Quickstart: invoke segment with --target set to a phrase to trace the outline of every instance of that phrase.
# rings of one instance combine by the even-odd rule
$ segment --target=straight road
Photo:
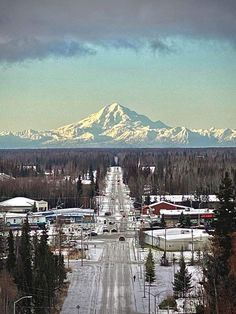
[[[129,196],[129,191],[127,187],[123,182],[123,176],[121,167],[111,167],[108,172],[106,180],[106,188],[100,202],[100,215],[99,219],[101,228],[109,226],[116,228],[117,232],[105,234],[97,237],[102,240],[103,251],[100,257],[96,262],[84,261],[84,265],[82,268],[79,261],[76,262],[76,268],[72,273],[70,281],[71,282],[67,298],[65,300],[61,314],[74,314],[78,313],[77,306],[80,305],[79,314],[138,314],[137,307],[135,300],[135,294],[131,260],[132,240],[129,238],[135,235],[128,231],[128,214],[132,206],[132,202]],[[119,236],[124,236],[126,241],[119,241]],[[112,214],[109,216],[105,215],[108,212]],[[106,224],[103,223],[106,219]]]
[[[135,314],[137,313],[134,295],[134,284],[130,258],[131,242],[128,242],[126,238],[129,212],[132,206],[132,203],[128,194],[127,186],[124,186],[122,170],[120,167],[111,167],[108,175],[109,179],[107,183],[108,193],[109,212],[111,212],[110,220],[116,221],[116,225],[119,225],[119,233],[115,241],[110,241],[107,239],[101,261],[102,265],[102,279],[100,284],[99,305],[97,311],[98,314]],[[126,240],[124,241],[119,241],[119,236],[124,236]]]
[[[136,308],[133,290],[133,276],[131,271],[130,262],[130,250],[128,242],[114,241],[116,242],[107,243],[102,260],[102,276],[100,300],[100,306],[98,310],[98,314],[133,314],[137,313]]]

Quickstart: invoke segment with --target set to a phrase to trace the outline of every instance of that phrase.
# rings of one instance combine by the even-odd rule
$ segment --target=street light
[[[14,301],[14,307],[13,314],[17,313],[16,312],[16,304],[23,299],[32,299],[32,296],[24,296],[18,299],[19,300]]]
[[[80,306],[78,304],[76,307],[78,310],[78,314],[79,314]]]

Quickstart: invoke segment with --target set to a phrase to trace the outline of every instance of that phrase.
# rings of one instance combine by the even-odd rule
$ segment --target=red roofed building
[[[183,209],[184,210],[189,209],[191,208],[181,205],[179,205],[171,203],[165,201],[162,201],[148,205],[145,205],[143,208],[143,214],[147,214],[151,213],[156,215],[160,215],[160,210],[164,209],[167,210],[179,210]]]

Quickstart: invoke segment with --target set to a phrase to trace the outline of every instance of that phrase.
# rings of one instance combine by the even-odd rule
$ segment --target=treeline
[[[143,194],[163,195],[172,194],[182,194],[208,195],[217,193],[219,183],[226,170],[236,186],[236,148],[201,148],[197,149],[62,149],[34,150],[0,150],[0,172],[16,178],[0,180],[0,200],[18,196],[23,196],[39,200],[42,199],[46,200],[51,208],[62,205],[64,207],[93,206],[93,197],[103,190],[107,167],[115,165],[115,156],[118,156],[118,164],[124,168],[124,182],[129,185],[132,196],[140,200]],[[90,180],[92,184],[82,184],[84,179]]]
[[[48,237],[45,229],[39,238],[37,232],[32,238],[30,235],[30,229],[27,219],[21,230],[21,235],[14,238],[11,229],[5,247],[5,258],[1,259],[0,280],[0,286],[1,290],[0,299],[0,305],[1,313],[5,314],[13,312],[13,302],[26,295],[30,297],[22,299],[17,307],[17,313],[33,313],[40,314],[51,313],[55,306],[60,289],[63,285],[66,274],[64,266],[64,260],[62,254],[54,255],[50,250],[47,239]],[[2,243],[5,239],[1,237],[0,239]]]
[[[124,169],[124,177],[125,181],[129,186],[132,196],[137,196],[141,197],[144,193],[156,195],[179,194],[217,194],[219,183],[227,170],[236,186],[236,148],[211,148],[207,149],[203,149],[157,149],[135,150],[124,153],[117,153]]]
[[[4,173],[15,178],[0,180],[0,199],[4,200],[8,198],[19,196],[27,197],[38,200],[43,199],[48,201],[50,208],[57,207],[73,207],[82,206],[87,207],[93,204],[92,198],[103,189],[104,178],[108,167],[114,163],[114,155],[112,151],[90,150],[80,150],[76,149],[66,150],[7,150],[0,151],[0,173]],[[91,184],[82,184],[83,180],[90,180]]]

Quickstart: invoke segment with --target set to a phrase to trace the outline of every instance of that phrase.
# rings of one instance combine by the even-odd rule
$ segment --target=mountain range
[[[6,131],[0,132],[0,148],[65,148],[88,147],[185,147],[236,147],[236,129],[218,129],[214,128],[206,129],[190,129],[183,127],[172,127],[167,125],[160,121],[151,121],[148,117],[139,114],[117,103],[113,103],[104,107],[97,112],[78,122],[47,131],[26,130],[19,132],[14,132]]]

